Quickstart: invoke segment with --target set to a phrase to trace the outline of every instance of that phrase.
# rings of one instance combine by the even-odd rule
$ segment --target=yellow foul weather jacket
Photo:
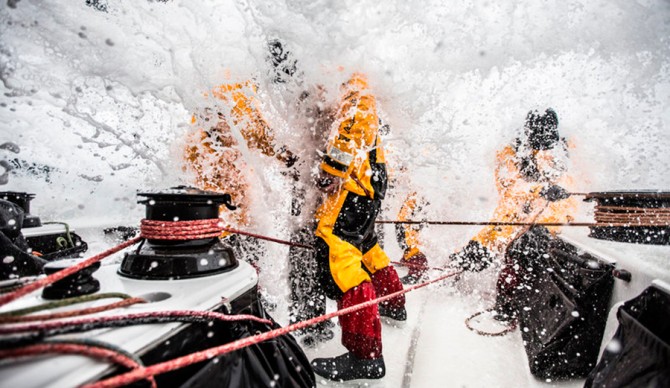
[[[338,191],[328,196],[317,211],[316,217],[318,221],[316,236],[322,239],[327,244],[330,275],[341,292],[345,292],[365,281],[370,281],[370,277],[361,264],[371,273],[386,267],[390,261],[377,242],[377,238],[374,232],[374,222],[380,208],[381,201],[385,195],[387,180],[384,154],[378,134],[379,124],[375,97],[370,91],[365,77],[361,74],[354,74],[344,86],[343,95],[336,115],[334,132],[328,144],[321,168],[324,172],[342,179],[342,185]]]

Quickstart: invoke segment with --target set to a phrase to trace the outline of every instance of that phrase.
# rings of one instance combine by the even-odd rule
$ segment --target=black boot
[[[334,333],[331,328],[335,325],[330,321],[325,321],[314,326],[309,327],[304,330],[304,334],[300,340],[303,346],[311,348],[316,347],[320,343],[326,342],[332,340],[334,337]]]
[[[331,380],[338,381],[346,381],[358,379],[382,379],[385,375],[385,365],[383,357],[375,359],[359,359],[349,352],[333,358],[317,358],[312,361],[312,365],[314,372],[318,375]]]
[[[384,317],[389,318],[396,321],[406,321],[407,317],[406,307],[396,308],[390,307],[380,303],[378,307],[379,312],[380,316]]]
[[[410,272],[405,276],[399,279],[403,285],[413,285],[417,283],[421,280],[422,276],[421,274],[412,273]]]

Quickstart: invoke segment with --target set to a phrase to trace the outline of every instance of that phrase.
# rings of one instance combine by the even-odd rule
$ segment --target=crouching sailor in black
[[[516,140],[497,153],[497,163],[495,173],[499,201],[492,220],[496,222],[521,223],[564,223],[572,220],[575,204],[564,187],[571,185],[572,180],[567,173],[569,164],[567,140],[559,136],[557,113],[550,108],[543,113],[533,110],[527,114],[525,125],[521,134]],[[469,271],[481,271],[495,261],[502,259],[502,267],[497,282],[496,319],[506,321],[515,320],[516,312],[511,303],[515,291],[520,285],[518,271],[520,266],[508,257],[505,252],[510,243],[527,230],[526,227],[513,225],[496,225],[492,224],[485,227],[458,252],[450,256],[453,265]],[[547,229],[553,234],[558,232],[557,226]]]

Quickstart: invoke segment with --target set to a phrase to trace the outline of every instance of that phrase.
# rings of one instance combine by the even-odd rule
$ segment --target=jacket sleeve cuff
[[[321,164],[321,169],[325,172],[331,175],[341,178],[346,178],[347,176],[348,166],[343,165],[331,159],[326,156]]]

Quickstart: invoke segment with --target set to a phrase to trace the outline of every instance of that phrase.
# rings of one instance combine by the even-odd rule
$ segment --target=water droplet
[[[615,339],[612,339],[607,345],[606,347],[607,351],[614,353],[618,353],[621,351],[622,347],[622,346],[619,340]]]
[[[7,257],[3,258],[3,263],[7,264],[11,263],[16,259],[12,256],[5,256]]]

